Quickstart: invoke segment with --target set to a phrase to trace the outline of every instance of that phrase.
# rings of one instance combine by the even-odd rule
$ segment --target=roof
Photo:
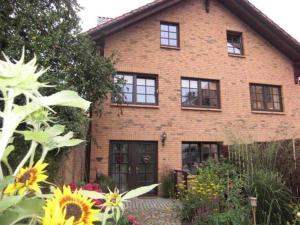
[[[217,0],[221,3],[258,33],[262,36],[294,62],[300,62],[300,43],[275,23],[247,0]],[[119,31],[122,29],[135,23],[160,11],[186,0],[155,0],[155,1],[122,15],[98,25],[88,31],[93,40],[97,41],[101,37],[104,35],[109,35]]]

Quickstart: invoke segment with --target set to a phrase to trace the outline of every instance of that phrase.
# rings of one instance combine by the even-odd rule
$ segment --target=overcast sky
[[[300,1],[298,0],[250,0],[255,6],[263,12],[270,18],[300,42]],[[82,24],[83,30],[86,30],[96,26],[97,16],[112,17],[116,17],[141,6],[153,1],[154,0],[78,0],[79,4],[84,8],[80,14],[82,20]]]

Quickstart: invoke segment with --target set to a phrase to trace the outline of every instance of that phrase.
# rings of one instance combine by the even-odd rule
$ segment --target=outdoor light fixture
[[[252,206],[253,218],[253,224],[256,225],[256,214],[257,202],[257,198],[255,197],[249,197],[251,208]]]
[[[165,142],[167,138],[167,136],[166,132],[163,132],[161,135],[161,140],[163,147],[165,144]]]

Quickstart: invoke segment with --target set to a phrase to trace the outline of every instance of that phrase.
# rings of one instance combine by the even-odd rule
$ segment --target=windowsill
[[[160,48],[164,49],[175,50],[180,50],[180,47],[164,46],[161,45]]]
[[[112,103],[111,106],[114,107],[126,107],[141,108],[148,108],[159,109],[159,105],[146,105],[130,104],[118,104]]]
[[[252,111],[254,110],[250,111],[254,114],[265,114],[280,115],[286,115],[285,112],[281,112],[271,111]]]
[[[222,112],[222,110],[220,109],[207,108],[193,107],[186,107],[182,106],[181,109],[184,110],[190,110],[203,111],[207,111],[218,112]]]
[[[246,56],[245,55],[241,55],[228,53],[228,56],[232,57],[241,58],[246,58]]]

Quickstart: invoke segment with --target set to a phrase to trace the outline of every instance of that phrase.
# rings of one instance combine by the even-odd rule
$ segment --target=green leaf
[[[57,136],[63,133],[65,129],[65,127],[66,126],[57,124],[51,127],[47,127],[45,130],[49,135],[55,137],[53,136]]]
[[[1,192],[10,184],[14,182],[15,178],[16,177],[11,176],[7,176],[3,178],[0,183],[0,192]]]
[[[21,132],[24,136],[25,140],[30,141],[28,140],[32,140],[39,143],[44,143],[48,141],[49,140],[49,136],[46,132],[39,130],[35,131],[25,131]]]
[[[105,195],[101,193],[93,191],[83,190],[79,190],[79,193],[82,195],[92,199],[105,199]]]
[[[8,156],[9,156],[11,152],[15,150],[15,147],[12,145],[10,145],[6,147],[4,154],[2,158],[2,160],[4,163],[8,163]]]
[[[125,200],[130,199],[143,195],[152,190],[158,186],[160,185],[158,184],[154,184],[152,185],[146,186],[135,189],[130,191],[123,196],[124,201]]]
[[[14,206],[0,214],[0,224],[3,225],[10,225],[18,223],[16,222],[21,222],[23,219],[28,218],[38,217],[42,217],[44,213],[43,210],[43,206],[45,202],[43,199],[35,198],[29,198],[25,199],[24,197],[24,199]]]
[[[0,212],[2,212],[12,206],[17,204],[23,197],[24,196],[6,196],[2,198],[0,202]]]
[[[50,96],[37,98],[39,99],[38,100],[42,105],[47,106],[51,106],[55,105],[60,106],[64,106],[75,107],[80,108],[86,110],[90,107],[90,102],[85,100],[79,96],[76,92],[72,91],[61,91]]]

